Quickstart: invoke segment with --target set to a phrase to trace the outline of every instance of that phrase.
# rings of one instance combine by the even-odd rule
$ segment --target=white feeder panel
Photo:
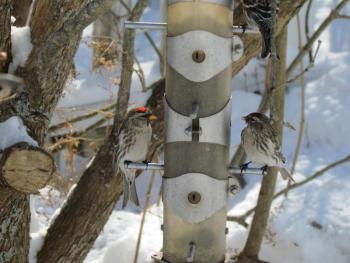
[[[218,180],[204,174],[196,173],[189,173],[173,178],[163,178],[163,197],[164,205],[173,213],[184,220],[190,223],[199,223],[209,218],[220,210],[225,207],[228,196],[228,192],[227,190],[228,184],[227,180]],[[192,192],[196,192],[200,194],[201,198],[200,202],[195,205],[190,203],[187,196]]]
[[[167,54],[168,64],[176,71],[188,80],[195,82],[203,82],[212,78],[224,70],[231,65],[234,58],[234,55],[229,56],[226,54],[233,54],[233,42],[237,43],[238,39],[233,41],[232,37],[228,38],[221,37],[206,31],[191,31],[175,37],[168,37],[167,41]],[[203,62],[199,63],[195,62],[192,58],[193,51],[202,50],[205,54],[205,58]]]

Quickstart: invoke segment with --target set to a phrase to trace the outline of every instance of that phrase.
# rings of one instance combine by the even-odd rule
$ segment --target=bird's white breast
[[[255,163],[262,165],[275,166],[282,167],[283,165],[282,161],[280,160],[277,161],[273,158],[270,156],[274,155],[275,149],[275,145],[269,140],[267,140],[268,150],[268,154],[265,154],[264,152],[257,150],[256,141],[254,136],[251,131],[248,127],[243,130],[242,134],[243,140],[243,146],[246,153],[249,158]]]
[[[149,125],[142,129],[141,129],[136,133],[135,138],[135,144],[131,145],[129,150],[128,150],[123,158],[124,161],[127,160],[135,162],[143,161],[146,160],[147,153],[151,140],[152,133],[152,129],[150,125]]]

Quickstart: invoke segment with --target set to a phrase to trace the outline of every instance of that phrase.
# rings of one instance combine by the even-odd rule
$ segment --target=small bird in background
[[[281,145],[279,141],[275,130],[272,125],[273,120],[261,113],[254,112],[242,118],[246,122],[247,126],[242,130],[241,137],[241,142],[246,153],[249,158],[255,163],[263,165],[262,170],[266,171],[267,167],[278,167],[281,174],[284,179],[288,179],[294,182],[294,180],[288,171],[284,166],[286,162],[286,159],[283,155],[281,151]],[[250,162],[249,162],[241,166],[242,171],[247,168]]]
[[[261,56],[263,58],[267,57],[271,52],[271,33],[273,25],[272,22],[272,8],[270,0],[241,0],[243,8],[243,11],[246,17],[247,17],[248,23],[257,26],[261,34],[262,49]]]
[[[125,168],[125,163],[130,162],[138,162],[142,161],[146,162],[146,156],[151,142],[152,134],[152,130],[150,122],[158,118],[146,107],[138,107],[129,111],[124,119],[118,134],[119,142],[116,146],[115,153],[116,158],[115,162],[116,164],[122,172],[124,187],[124,197],[122,207],[124,208],[127,204],[129,200],[138,206],[140,206],[135,183],[135,170]]]

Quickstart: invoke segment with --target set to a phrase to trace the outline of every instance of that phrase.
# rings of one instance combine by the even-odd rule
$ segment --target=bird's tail
[[[260,33],[263,35],[261,36],[262,46],[261,57],[264,58],[266,58],[271,52],[271,43],[270,30],[267,30],[267,28],[263,28],[268,32],[264,32]]]
[[[284,180],[290,179],[288,180],[291,180],[294,184],[295,182],[295,181],[292,177],[288,170],[286,168],[282,167],[278,169],[280,170],[279,171]]]
[[[140,205],[137,192],[136,187],[136,185],[135,180],[133,180],[130,185],[130,199],[136,206],[140,206]]]
[[[123,180],[124,190],[123,199],[122,208],[125,208],[129,200],[130,194],[130,185],[125,175],[123,173]]]

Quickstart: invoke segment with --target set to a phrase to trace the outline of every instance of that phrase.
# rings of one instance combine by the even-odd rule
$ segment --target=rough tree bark
[[[15,0],[13,6],[13,15],[16,19],[14,25],[18,27],[22,27],[26,25],[28,14],[29,16],[30,7],[32,3],[32,0]]]
[[[19,193],[9,188],[0,188],[0,224],[1,228],[0,235],[0,262],[26,262],[28,252],[29,236],[29,229],[28,225],[29,219],[29,206],[28,197],[24,194]],[[11,55],[10,50],[11,45],[10,41],[11,9],[10,0],[1,0],[0,3],[0,51],[6,53],[6,58],[2,61],[0,61],[0,72],[7,72],[8,68],[9,59]]]
[[[128,16],[128,11],[119,0],[115,4],[110,11],[101,16],[98,20],[94,22],[93,27],[93,60],[92,65],[95,70],[99,68],[100,66],[112,64],[113,65],[118,63],[121,56],[121,51],[120,44],[122,43],[124,23]],[[130,10],[132,5],[131,0],[124,0],[125,4]],[[117,20],[117,23],[114,22]]]
[[[83,174],[79,182],[62,209],[60,213],[50,227],[44,241],[43,246],[39,252],[37,257],[38,263],[55,262],[83,262],[83,261],[108,219],[122,191],[122,179],[119,173],[116,177],[113,165],[114,145],[118,143],[118,132],[120,123],[126,112],[130,94],[130,88],[133,65],[134,51],[135,31],[130,30],[125,32],[123,43],[123,52],[121,80],[116,107],[116,112],[112,132],[105,142],[99,150],[91,164]],[[143,0],[138,1],[129,18],[131,20],[139,20],[149,1]]]
[[[1,51],[0,58],[0,72],[7,72],[9,64],[11,57],[11,41],[10,37],[11,29],[10,30],[11,24],[11,0],[0,0],[0,53]]]
[[[16,74],[24,77],[26,92],[28,93],[29,103],[33,113],[28,120],[24,118],[24,122],[29,129],[30,135],[42,145],[48,124],[48,119],[56,105],[65,85],[80,38],[81,31],[101,14],[105,8],[111,7],[113,0],[77,1],[56,1],[36,0],[33,10],[31,22],[31,33],[33,48],[24,67],[17,69]],[[27,262],[29,243],[29,224],[30,220],[29,201],[29,196],[7,188],[0,188],[0,205],[1,209],[0,220],[1,229],[0,238],[0,262]],[[6,13],[1,11],[1,17]]]
[[[242,252],[239,257],[239,263],[250,263],[263,262],[257,258],[265,232],[267,226],[270,209],[273,198],[277,177],[277,172],[276,168],[268,168],[268,174],[263,177],[258,202],[253,220],[246,244]],[[284,99],[286,76],[286,62],[287,40],[287,29],[286,27],[276,39],[277,50],[280,58],[277,63],[277,67],[275,89],[270,96],[272,96],[271,101],[273,105],[272,109],[275,109],[274,116],[274,127],[278,134],[279,140],[282,141],[282,133],[284,110]]]

